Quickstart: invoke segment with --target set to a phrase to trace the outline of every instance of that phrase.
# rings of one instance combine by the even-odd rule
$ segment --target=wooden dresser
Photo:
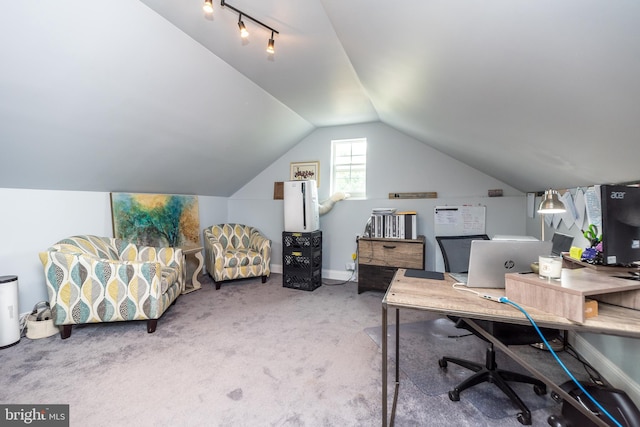
[[[395,273],[398,268],[418,269],[423,270],[425,258],[425,236],[418,236],[418,239],[401,239],[367,238],[362,237],[357,239],[358,261],[358,293],[369,290],[386,291]]]

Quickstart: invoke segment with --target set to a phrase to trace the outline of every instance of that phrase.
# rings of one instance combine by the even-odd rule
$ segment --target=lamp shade
[[[557,191],[550,189],[545,191],[543,199],[540,204],[538,209],[538,213],[545,214],[550,214],[563,213],[567,210],[564,205],[560,200]]]

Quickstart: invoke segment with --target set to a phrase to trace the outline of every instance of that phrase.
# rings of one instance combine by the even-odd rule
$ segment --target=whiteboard
[[[485,226],[486,220],[486,206],[436,206],[434,209],[434,236],[465,235],[486,234]]]

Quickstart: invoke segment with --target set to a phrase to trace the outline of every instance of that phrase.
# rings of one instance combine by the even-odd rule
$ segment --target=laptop
[[[555,232],[552,238],[552,252],[551,250],[552,255],[561,256],[563,252],[569,252],[573,242],[574,238],[573,236],[568,235],[556,232]]]
[[[547,256],[551,253],[552,243],[541,241],[493,240],[473,240],[471,244],[468,274],[450,273],[451,277],[461,283],[465,283],[467,287],[496,288],[505,288],[505,273],[519,273],[531,271],[530,263],[537,262],[540,255]]]

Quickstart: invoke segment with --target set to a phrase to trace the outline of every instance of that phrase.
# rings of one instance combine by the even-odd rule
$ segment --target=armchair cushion
[[[239,278],[256,277],[262,276],[264,278],[270,276],[270,269],[271,241],[256,228],[241,224],[231,223],[214,225],[204,230],[205,263],[207,271],[213,278],[217,282]]]

